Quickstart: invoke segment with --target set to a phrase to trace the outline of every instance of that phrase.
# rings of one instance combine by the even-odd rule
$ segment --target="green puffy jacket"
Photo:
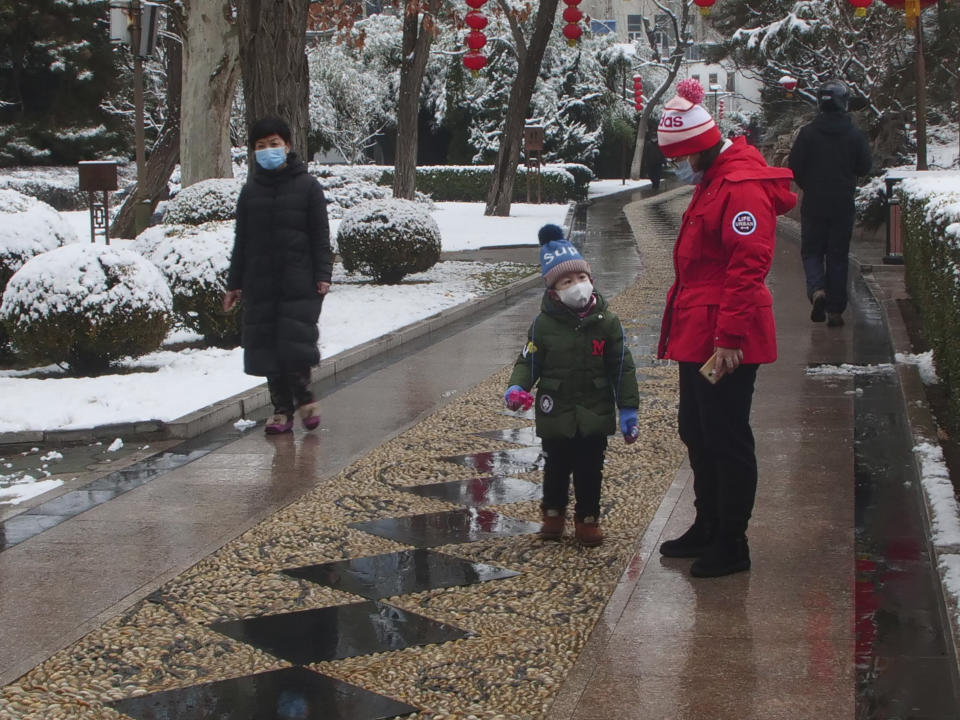
[[[542,438],[570,438],[579,433],[583,436],[613,434],[617,429],[616,408],[638,408],[639,398],[634,362],[625,341],[623,328],[616,314],[609,310],[604,299],[598,295],[594,308],[583,319],[546,292],[541,303],[541,311],[530,327],[527,341],[515,365],[508,385],[518,385],[528,391],[537,386],[536,411],[536,433]]]

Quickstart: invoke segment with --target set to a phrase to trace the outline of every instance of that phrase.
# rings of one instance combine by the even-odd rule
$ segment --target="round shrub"
[[[74,230],[52,207],[34,198],[11,189],[0,189],[0,296],[9,280],[30,258],[58,247],[63,244],[77,240]],[[0,322],[0,356],[8,355],[10,351],[8,334]]]
[[[439,228],[424,206],[409,200],[389,199],[362,203],[345,213],[337,234],[337,245],[345,270],[350,273],[358,272],[371,277],[379,284],[399,283],[405,275],[427,271],[440,259],[441,239]]]
[[[170,224],[200,225],[208,222],[232,220],[235,216],[237,202],[242,185],[237,179],[208,179],[194,184],[182,190],[167,204],[163,222]]]
[[[0,321],[6,323],[14,343],[28,358],[43,362],[67,363],[74,374],[96,374],[107,369],[111,361],[128,356],[140,356],[159,348],[168,330],[172,301],[170,291],[159,270],[137,253],[99,244],[71,244],[32,258],[10,279],[0,307]]]
[[[225,314],[222,308],[222,299],[225,291],[233,240],[233,223],[221,222],[201,226],[163,225],[149,228],[140,235],[132,246],[158,268],[165,278],[173,297],[173,310],[182,325],[202,335],[207,344],[219,347],[235,347],[240,343],[241,317],[238,305]]]

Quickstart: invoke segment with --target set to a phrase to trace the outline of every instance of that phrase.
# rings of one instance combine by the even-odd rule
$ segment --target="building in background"
[[[702,16],[694,10],[693,25],[694,45],[687,50],[687,59],[677,79],[692,77],[700,81],[707,93],[705,104],[714,114],[721,98],[724,102],[725,115],[738,112],[748,115],[759,111],[761,82],[736,72],[732,65],[707,62],[705,49],[720,39],[710,26],[709,17]],[[610,33],[616,35],[621,42],[649,44],[656,44],[662,56],[667,57],[677,42],[670,16],[652,0],[584,0],[579,7],[590,19],[590,31],[596,34]],[[679,3],[666,0],[663,4],[674,6],[679,17]]]

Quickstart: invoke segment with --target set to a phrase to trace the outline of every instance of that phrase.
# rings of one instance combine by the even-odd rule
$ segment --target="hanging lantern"
[[[856,17],[864,17],[866,14],[866,8],[871,4],[873,0],[849,0],[850,4],[856,8],[855,13]]]
[[[722,120],[724,115],[725,103],[722,98],[718,100],[717,115],[717,120]]]
[[[474,76],[478,75],[480,70],[486,65],[487,59],[485,55],[480,52],[475,50],[470,50],[463,57],[463,65],[472,72]]]
[[[486,35],[482,32],[474,30],[467,34],[466,39],[467,46],[474,51],[479,51],[486,45],[487,39]]]
[[[793,92],[796,88],[798,83],[797,79],[787,75],[785,75],[780,78],[779,82],[786,92],[786,98],[792,98]]]
[[[694,0],[694,3],[699,7],[699,11],[701,15],[706,16],[710,14],[710,8],[714,5],[716,0]]]
[[[479,11],[488,0],[466,0],[466,4],[472,9],[466,13],[465,22],[471,30],[466,37],[466,44],[469,49],[462,59],[464,67],[471,71],[473,76],[477,77],[480,70],[487,64],[487,58],[481,51],[487,42],[487,36],[481,31],[488,25],[488,19]]]
[[[562,34],[567,38],[568,46],[574,47],[584,31],[578,24],[583,17],[583,13],[577,7],[582,0],[562,0],[568,6],[564,10],[562,16],[564,20],[567,24],[563,27]]]
[[[896,9],[903,9],[905,12],[905,23],[907,28],[913,28],[916,24],[917,19],[923,9],[931,5],[935,4],[938,0],[881,0],[887,5]]]
[[[643,103],[642,86],[643,88],[642,77],[636,74],[633,78],[634,95],[635,103],[635,110],[638,112],[642,112],[643,108]]]
[[[466,25],[472,29],[478,31],[484,29],[488,24],[488,20],[481,12],[471,11],[466,14],[465,19]]]

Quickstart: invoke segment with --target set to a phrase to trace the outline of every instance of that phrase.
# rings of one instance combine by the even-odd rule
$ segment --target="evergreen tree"
[[[119,123],[100,108],[101,102],[115,87],[113,52],[109,41],[107,0],[32,0],[0,0],[0,164],[7,165],[21,163],[69,163],[94,157],[108,150],[119,139],[112,131]]]

